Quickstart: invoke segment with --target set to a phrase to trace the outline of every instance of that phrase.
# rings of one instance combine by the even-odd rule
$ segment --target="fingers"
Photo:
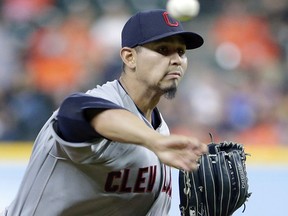
[[[198,160],[199,159],[194,159],[196,160],[187,160],[186,163],[183,159],[183,164],[182,164],[177,168],[179,169],[191,172],[192,171],[197,170],[199,165]]]
[[[200,158],[203,154],[207,153],[207,145],[202,143],[196,138],[176,135],[172,135],[168,136],[159,137],[162,139],[158,139],[158,142],[154,142],[153,150],[158,156],[161,161],[166,164],[175,168],[187,171],[192,171],[197,169],[199,164],[198,162]]]
[[[202,155],[207,153],[208,152],[208,148],[207,144],[201,143],[199,147],[196,151],[198,153],[200,154],[198,155]]]
[[[187,149],[184,149],[184,150],[186,154],[183,154],[182,161],[182,162],[179,168],[186,171],[193,171],[198,169],[199,165],[199,161],[202,155],[207,153],[208,149],[207,145],[203,143],[201,143],[198,139],[194,138],[191,138],[189,143],[188,144]]]
[[[194,138],[190,138],[191,147],[195,153],[201,155],[207,153],[208,149],[207,144],[201,143],[198,139]]]

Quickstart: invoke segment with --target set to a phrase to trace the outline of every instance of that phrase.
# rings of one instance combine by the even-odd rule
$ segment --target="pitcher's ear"
[[[135,59],[136,53],[134,49],[126,47],[123,47],[120,51],[120,55],[122,60],[126,66],[132,69],[134,69],[136,66],[135,62],[136,63]]]

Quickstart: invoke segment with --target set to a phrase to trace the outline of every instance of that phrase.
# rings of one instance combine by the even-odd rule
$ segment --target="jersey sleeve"
[[[90,123],[90,119],[84,114],[88,110],[100,111],[108,109],[124,109],[124,108],[108,100],[102,98],[91,96],[87,94],[81,93],[75,93],[65,99],[61,105],[57,116],[56,129],[59,136],[66,141],[71,142],[83,142],[91,140],[98,138],[102,136],[94,130]]]

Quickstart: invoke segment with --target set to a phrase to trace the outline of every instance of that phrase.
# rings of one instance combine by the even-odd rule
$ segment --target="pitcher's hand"
[[[163,163],[167,165],[175,168],[184,170],[188,171],[192,171],[198,168],[198,160],[202,154],[207,153],[207,145],[202,143],[196,138],[179,135],[175,135],[163,136],[162,135],[149,141],[154,142],[149,145],[151,150],[156,154]]]

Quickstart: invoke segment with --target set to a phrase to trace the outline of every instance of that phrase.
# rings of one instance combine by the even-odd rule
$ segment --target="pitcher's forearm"
[[[133,114],[126,110],[113,109],[109,110],[105,110],[98,114],[93,118],[91,122],[93,127],[98,133],[107,138],[119,142],[130,143],[143,145],[146,147],[150,148],[149,143],[151,142],[148,140],[153,140],[154,138],[163,136],[151,128],[146,125],[143,121]]]

